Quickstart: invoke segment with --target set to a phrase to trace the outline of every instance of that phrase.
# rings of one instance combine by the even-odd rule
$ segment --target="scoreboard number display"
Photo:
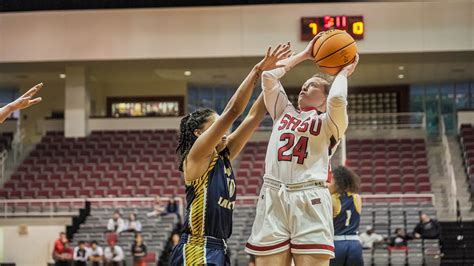
[[[336,29],[343,30],[350,34],[355,40],[359,40],[363,39],[364,35],[365,27],[364,23],[363,16],[325,16],[321,17],[301,17],[301,41],[308,41],[310,40],[321,31],[325,31],[331,29]]]

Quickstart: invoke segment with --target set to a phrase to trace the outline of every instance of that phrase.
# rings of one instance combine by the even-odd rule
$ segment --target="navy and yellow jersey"
[[[186,189],[187,209],[184,224],[184,233],[196,236],[209,236],[220,239],[227,239],[231,236],[232,230],[232,218],[236,197],[236,188],[235,179],[230,162],[229,151],[227,148],[219,153],[215,152],[214,156],[207,170],[201,177],[186,185]]]
[[[336,193],[332,194],[333,208],[333,213],[334,235],[357,235],[358,230],[360,221],[361,207],[360,195],[355,193],[346,193],[342,194]]]

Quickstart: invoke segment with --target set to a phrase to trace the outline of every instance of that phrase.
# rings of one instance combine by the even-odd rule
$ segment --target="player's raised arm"
[[[348,125],[347,104],[347,77],[351,75],[355,69],[358,63],[359,57],[360,56],[356,55],[355,62],[343,68],[337,75],[330,89],[327,101],[327,109],[328,122],[327,124],[333,136],[338,140],[342,138],[346,130]]]
[[[254,131],[258,126],[265,116],[266,110],[263,99],[263,93],[258,98],[254,103],[251,108],[248,114],[244,120],[239,126],[229,137],[227,146],[229,150],[231,159],[236,158],[242,149],[248,141],[252,135]]]
[[[264,95],[264,99],[265,105],[273,120],[279,118],[287,106],[291,104],[288,99],[280,80],[287,72],[300,63],[306,60],[314,60],[312,53],[312,49],[316,41],[322,34],[322,32],[313,38],[304,50],[297,54],[284,59],[276,64],[281,67],[268,71],[262,72],[262,87]]]
[[[211,158],[215,151],[215,147],[220,143],[223,137],[227,132],[235,120],[242,114],[246,107],[251,96],[256,83],[262,71],[268,70],[276,68],[276,63],[280,60],[287,57],[291,51],[289,45],[278,45],[276,49],[272,51],[269,47],[266,56],[257,64],[253,68],[236,91],[229,101],[221,116],[217,118],[215,122],[206,130],[202,132],[196,130],[195,134],[199,136],[188,153],[186,161],[185,178],[188,183],[198,178],[203,172],[200,166],[209,164]]]
[[[24,94],[14,101],[1,108],[0,109],[0,123],[3,123],[11,114],[17,110],[24,109],[29,107],[40,102],[41,102],[42,98],[38,97],[33,99],[33,96],[42,88],[43,84],[44,83],[41,83],[36,85]]]

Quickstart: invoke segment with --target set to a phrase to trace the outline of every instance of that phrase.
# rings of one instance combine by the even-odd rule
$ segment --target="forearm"
[[[329,126],[332,133],[336,139],[342,138],[348,125],[347,104],[347,78],[344,74],[339,74],[335,79],[330,89],[327,101],[327,114],[329,117]]]
[[[308,59],[305,53],[301,52],[297,54],[282,60],[277,64],[282,65],[283,65],[287,73],[289,71],[297,65],[306,60],[308,60]]]
[[[254,66],[251,71],[240,85],[237,90],[229,101],[223,112],[231,112],[238,116],[242,114],[245,109],[252,94],[254,88],[259,77],[260,77],[261,71],[258,66]]]
[[[14,111],[14,110],[10,104],[7,104],[7,105],[1,108],[0,109],[0,123],[3,123]]]
[[[248,114],[248,117],[252,119],[254,129],[256,127],[257,127],[264,118],[267,112],[264,102],[263,98],[263,94],[260,94],[259,96],[252,106]]]
[[[279,80],[289,71],[294,67],[300,63],[307,59],[303,53],[298,54],[279,61],[277,65],[283,66],[269,71],[265,71],[262,76],[262,89],[265,91],[279,90],[281,86]]]
[[[241,124],[229,137],[228,145],[227,146],[230,152],[231,159],[236,158],[240,152],[252,135],[254,131],[258,126],[265,116],[266,112],[265,105],[263,99],[263,95],[261,94],[252,106],[247,116]]]

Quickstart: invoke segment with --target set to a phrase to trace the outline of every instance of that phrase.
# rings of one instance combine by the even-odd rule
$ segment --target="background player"
[[[282,67],[262,73],[262,87],[266,107],[274,121],[273,127],[266,154],[264,183],[261,190],[251,235],[246,246],[246,251],[256,256],[256,265],[289,265],[292,257],[297,265],[327,265],[334,254],[331,198],[326,183],[328,177],[329,161],[335,147],[344,134],[348,124],[347,111],[347,78],[354,71],[358,61],[357,55],[354,63],[343,68],[336,77],[332,85],[326,80],[320,77],[312,77],[303,84],[298,100],[299,109],[294,108],[288,98],[279,80],[293,67],[306,60],[314,60],[311,52],[315,42],[320,35],[317,35],[303,51],[279,63]]]
[[[184,117],[181,121],[180,129],[181,133],[177,150],[181,156],[180,170],[183,171],[186,185],[187,211],[184,224],[184,232],[171,257],[171,265],[229,265],[230,261],[226,249],[226,240],[231,236],[232,228],[232,217],[236,196],[236,189],[235,180],[230,160],[237,156],[263,118],[266,112],[262,95],[257,99],[243,123],[227,139],[226,134],[234,122],[243,112],[252,94],[253,89],[262,71],[273,69],[278,61],[287,57],[291,52],[289,45],[280,45],[272,52],[270,47],[264,59],[255,66],[231,98],[222,115],[218,116],[213,110],[208,109],[196,111]]]
[[[347,265],[356,266],[363,265],[362,246],[357,235],[359,226],[362,202],[359,194],[360,178],[351,170],[342,166],[333,169],[333,181],[329,187],[331,193],[333,205],[334,242],[335,248],[335,258],[330,261],[330,266],[340,266]]]

